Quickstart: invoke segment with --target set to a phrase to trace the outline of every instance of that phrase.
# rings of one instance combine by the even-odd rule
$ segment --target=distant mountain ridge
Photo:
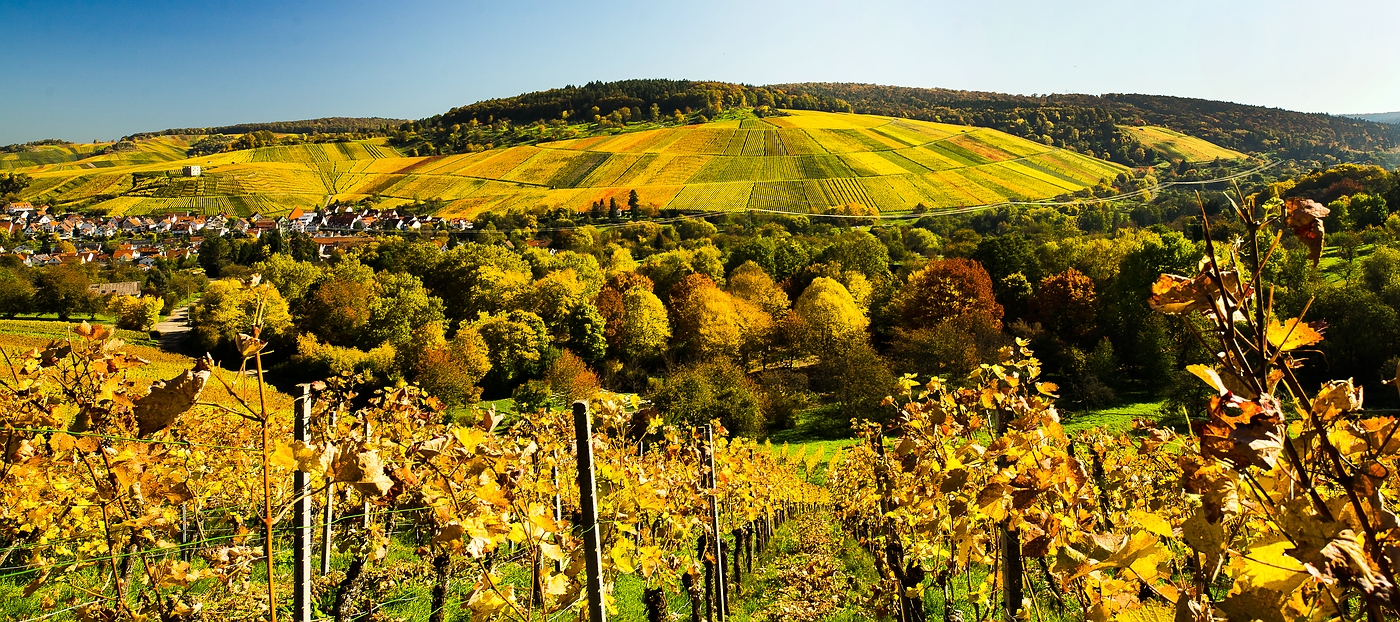
[[[390,129],[406,122],[407,120],[376,117],[357,118],[353,117],[327,117],[306,120],[246,123],[222,126],[191,128],[174,128],[150,132],[141,132],[123,138],[123,140],[132,140],[165,135],[190,135],[243,134],[260,131],[268,131],[281,134],[354,133],[382,135]]]
[[[1378,123],[1389,124],[1400,124],[1400,111],[1393,112],[1358,114],[1353,114],[1341,115],[1347,117],[1365,120]]]

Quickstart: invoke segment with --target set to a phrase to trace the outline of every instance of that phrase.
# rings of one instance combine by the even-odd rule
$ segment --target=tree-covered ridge
[[[135,140],[166,135],[202,136],[224,134],[234,134],[239,135],[264,131],[279,134],[365,134],[373,136],[384,136],[391,127],[401,124],[405,120],[376,117],[361,118],[351,117],[327,117],[306,120],[246,123],[213,127],[189,128],[174,128],[150,132],[139,132],[123,138],[123,140]]]
[[[1292,159],[1319,159],[1328,156],[1341,159],[1356,159],[1365,153],[1400,146],[1400,128],[1339,116],[1295,112],[1279,109],[1200,99],[1154,95],[1124,94],[1091,95],[1077,94],[1030,96],[944,89],[931,89],[844,83],[801,83],[772,86],[787,92],[834,98],[850,103],[856,112],[897,116],[991,127],[1023,136],[1029,129],[1044,129],[1049,136],[1073,145],[1077,141],[1118,156],[1122,144],[1106,124],[1159,125],[1203,138],[1229,148],[1253,152],[1277,152]],[[1042,119],[1056,124],[1046,126]]]

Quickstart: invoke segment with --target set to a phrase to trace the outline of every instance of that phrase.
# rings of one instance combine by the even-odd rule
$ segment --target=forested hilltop
[[[124,141],[138,140],[158,136],[202,136],[223,134],[228,135],[238,135],[265,131],[280,134],[362,134],[372,136],[383,136],[393,127],[402,124],[405,120],[376,117],[361,118],[349,117],[326,117],[321,118],[293,121],[246,123],[223,126],[191,128],[174,128],[150,132],[140,132],[123,138]]]
[[[846,83],[803,83],[757,86],[719,82],[656,79],[597,82],[483,101],[400,126],[395,136],[396,146],[426,154],[467,152],[496,146],[531,143],[550,135],[543,130],[582,121],[618,126],[640,121],[668,124],[686,124],[710,119],[730,108],[754,108],[763,114],[778,108],[875,114],[988,127],[1129,165],[1149,164],[1156,160],[1152,151],[1121,130],[1122,126],[1159,125],[1241,151],[1330,164],[1340,161],[1367,161],[1373,153],[1400,147],[1400,127],[1351,118],[1180,97],[1128,94],[1027,96],[985,92],[900,87]]]

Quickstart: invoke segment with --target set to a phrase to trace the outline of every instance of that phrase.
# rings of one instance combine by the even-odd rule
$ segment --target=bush
[[[159,320],[160,311],[166,306],[164,299],[153,296],[143,296],[135,297],[123,295],[114,297],[107,305],[109,315],[115,317],[117,328],[136,331],[146,331],[151,329]]]
[[[550,385],[538,380],[531,380],[515,388],[512,394],[516,412],[521,413],[531,413],[550,408],[551,402]]]
[[[716,418],[734,435],[756,436],[763,431],[763,397],[760,388],[735,364],[725,359],[687,367],[660,382],[648,397],[669,424],[702,425]]]
[[[566,349],[550,364],[545,374],[545,380],[553,394],[558,396],[561,404],[567,405],[579,400],[588,400],[597,394],[600,389],[598,378],[582,359]]]
[[[325,374],[333,375],[365,373],[381,381],[386,381],[398,375],[395,350],[392,345],[385,343],[367,352],[354,348],[320,343],[312,334],[303,334],[297,337],[297,356],[301,364]]]

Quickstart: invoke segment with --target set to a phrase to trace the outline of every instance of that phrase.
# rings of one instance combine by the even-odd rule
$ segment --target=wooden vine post
[[[607,622],[603,598],[601,534],[599,530],[596,500],[596,480],[591,443],[591,425],[587,403],[578,400],[572,406],[575,428],[577,452],[577,480],[580,493],[581,526],[584,537],[584,551],[587,579],[588,621],[593,622]]]
[[[1019,532],[1011,528],[1009,519],[1004,519],[999,526],[999,534],[1001,539],[1002,557],[1003,608],[1005,620],[1015,620],[1024,600],[1023,587],[1024,565]],[[997,413],[996,436],[999,438],[1006,434],[1011,413],[1000,408]],[[1007,460],[1004,455],[997,458],[997,466],[999,470],[1007,468]]]
[[[294,517],[294,590],[293,598],[294,610],[293,619],[297,622],[311,622],[311,585],[312,513],[310,480],[308,472],[298,469],[293,474],[293,492],[295,500]],[[295,409],[294,438],[303,443],[310,442],[310,426],[312,406],[311,385],[301,384],[303,392]]]
[[[717,621],[722,622],[727,618],[727,586],[725,578],[726,560],[723,548],[720,526],[720,503],[717,493],[717,481],[714,454],[714,441],[713,428],[710,424],[704,426],[706,463],[708,472],[706,484],[710,491],[710,553],[715,559],[713,566],[714,616]]]

